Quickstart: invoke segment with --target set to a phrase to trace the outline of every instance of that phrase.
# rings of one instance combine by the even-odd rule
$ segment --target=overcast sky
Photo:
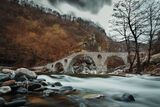
[[[62,14],[71,14],[76,16],[77,17],[82,17],[83,19],[87,19],[91,20],[96,23],[100,24],[105,30],[108,35],[108,21],[112,13],[112,0],[33,0],[35,3],[45,7],[51,8],[58,11]]]

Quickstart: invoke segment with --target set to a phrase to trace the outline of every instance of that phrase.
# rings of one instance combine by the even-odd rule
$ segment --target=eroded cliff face
[[[15,2],[9,2],[6,0],[1,0],[0,3],[0,41],[0,61],[1,65],[20,66],[34,66],[43,65],[50,62],[60,59],[69,55],[75,52],[84,51],[107,51],[109,44],[110,39],[107,38],[104,30],[98,28],[87,23],[81,19],[69,20],[61,16],[52,15],[51,13],[45,13],[41,7],[34,8],[29,5],[23,4],[23,6],[19,5]]]

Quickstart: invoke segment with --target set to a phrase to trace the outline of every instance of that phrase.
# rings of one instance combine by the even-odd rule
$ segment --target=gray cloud
[[[94,14],[97,14],[101,8],[105,5],[111,5],[112,4],[112,0],[49,0],[50,3],[52,3],[52,5],[57,6],[62,3],[67,3],[81,10],[85,11],[89,11]]]

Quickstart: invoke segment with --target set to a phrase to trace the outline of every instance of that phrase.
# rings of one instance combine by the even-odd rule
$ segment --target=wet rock
[[[0,97],[0,107],[5,103],[5,99],[2,97]]]
[[[15,73],[13,74],[11,74],[10,77],[11,80],[15,79],[16,75]]]
[[[80,107],[87,107],[84,103],[80,103]]]
[[[4,104],[5,106],[6,107],[15,107],[24,106],[27,101],[25,100],[27,99],[23,99],[20,98],[16,99],[15,99],[11,101]]]
[[[2,69],[2,71],[0,72],[7,74],[14,74],[16,72],[14,70],[6,69]]]
[[[0,73],[0,82],[2,82],[10,80],[10,75],[8,74],[4,74]]]
[[[135,100],[133,96],[134,95],[128,94],[130,93],[126,93],[122,95],[121,100],[121,101],[130,102],[134,102]]]
[[[39,88],[33,90],[35,91],[43,91],[49,89],[47,87],[42,86]]]
[[[34,79],[33,82],[37,83],[41,83],[43,81],[47,81],[44,79],[39,79],[41,78],[37,79]]]
[[[25,68],[20,68],[15,71],[16,75],[19,75],[17,76],[21,75],[25,75],[27,78],[32,79],[36,79],[37,77],[36,73]]]
[[[61,90],[63,91],[64,90],[74,90],[73,87],[69,86],[64,86],[59,89]]]
[[[45,81],[41,81],[41,84],[44,86],[48,86],[48,83]]]
[[[10,80],[8,81],[7,81],[3,83],[2,82],[2,86],[9,86],[14,85],[16,81],[14,80]]]
[[[57,92],[56,92],[53,90],[47,89],[49,90],[44,90],[43,92],[43,96],[47,97],[48,96],[54,96],[61,95]]]
[[[18,94],[26,94],[28,90],[26,88],[20,87],[16,90],[17,95]]]
[[[4,86],[0,87],[0,94],[6,94],[10,92],[11,92],[11,88],[8,86]]]
[[[3,69],[1,72],[5,74],[8,74],[10,77],[10,79],[14,79],[16,75],[14,70],[7,69]]]
[[[51,75],[52,78],[61,79],[62,79],[66,76],[58,75]]]
[[[83,97],[86,99],[99,99],[104,98],[104,95],[102,94],[88,94]]]
[[[63,85],[59,82],[56,82],[52,85],[57,86],[61,86]]]
[[[55,85],[53,84],[50,86],[55,87]]]
[[[77,90],[70,86],[64,86],[60,88],[60,92],[65,95],[70,94],[76,91]]]
[[[12,92],[16,92],[16,90],[20,87],[17,85],[12,85],[10,86],[12,91]]]
[[[33,91],[39,88],[41,88],[41,84],[37,83],[30,83],[28,87],[28,91]]]
[[[22,76],[17,76],[16,79],[16,81],[22,81],[20,82],[27,81],[28,81],[28,78],[24,75],[20,75]]]

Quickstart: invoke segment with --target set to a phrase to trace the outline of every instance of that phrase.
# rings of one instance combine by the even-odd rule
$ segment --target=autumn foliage
[[[107,39],[105,34],[96,28],[92,26],[83,26],[79,23],[75,21],[64,20],[57,16],[45,13],[38,9],[37,8],[21,6],[15,3],[8,2],[7,0],[0,0],[0,56],[0,64],[3,64],[13,66],[35,66],[43,65],[49,63],[67,56],[75,52],[80,51],[98,51],[98,46],[101,46],[104,51],[107,50],[107,43],[108,39]],[[97,41],[93,44],[90,38],[93,34],[95,35],[94,40]],[[87,44],[83,47],[84,42]]]

